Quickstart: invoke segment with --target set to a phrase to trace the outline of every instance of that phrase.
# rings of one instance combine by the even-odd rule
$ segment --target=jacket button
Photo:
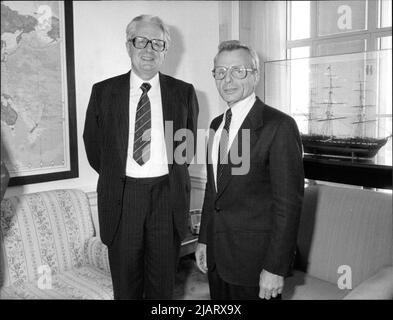
[[[119,199],[118,201],[118,205],[120,206],[121,205],[121,201]]]
[[[218,207],[216,207],[215,210],[216,212],[220,212],[222,210]]]

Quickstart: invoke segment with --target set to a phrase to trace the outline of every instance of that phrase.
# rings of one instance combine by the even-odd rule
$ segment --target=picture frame
[[[2,18],[7,20],[6,30],[2,30],[1,71],[2,76],[1,105],[1,147],[2,157],[10,174],[9,186],[24,185],[79,177],[78,164],[77,129],[75,89],[73,34],[73,1],[20,1],[1,4]]]

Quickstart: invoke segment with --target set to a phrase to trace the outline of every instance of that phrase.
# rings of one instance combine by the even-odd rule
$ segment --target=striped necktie
[[[228,161],[223,159],[227,159],[228,148],[229,136],[229,131],[232,115],[231,109],[228,109],[225,115],[225,121],[223,129],[221,135],[219,145],[218,157],[217,170],[217,189],[219,189],[220,182],[225,164],[229,162]]]
[[[133,159],[141,166],[149,160],[150,156],[151,129],[151,107],[149,98],[147,93],[152,86],[148,83],[143,83],[140,87],[143,91],[137,106],[136,114],[135,119],[134,142],[133,149]]]

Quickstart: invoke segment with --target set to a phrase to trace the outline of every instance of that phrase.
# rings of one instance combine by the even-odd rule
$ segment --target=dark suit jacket
[[[92,91],[87,111],[84,132],[83,136],[87,155],[90,165],[96,170],[99,175],[97,187],[98,199],[98,210],[101,239],[106,245],[110,245],[116,233],[121,214],[121,208],[125,178],[129,130],[129,109],[130,71],[128,73],[105,80],[94,85]],[[186,138],[181,141],[173,141],[173,134],[180,129],[190,129],[196,138],[197,120],[199,109],[196,94],[192,85],[160,73],[159,78],[161,90],[163,114],[164,121],[173,121],[173,130],[165,130],[171,195],[170,203],[173,210],[175,227],[181,239],[185,237],[190,197],[190,180],[188,170],[188,166],[195,152],[195,147],[187,149],[187,161],[181,164],[171,161],[174,151]]]
[[[246,286],[258,286],[260,272],[264,269],[277,275],[286,276],[290,271],[296,247],[296,239],[304,190],[304,175],[302,157],[302,146],[298,129],[294,119],[280,111],[266,105],[257,98],[255,103],[243,123],[238,133],[238,154],[241,155],[242,144],[249,142],[242,140],[242,129],[250,129],[250,162],[249,173],[242,175],[233,175],[230,170],[236,166],[229,160],[222,175],[223,187],[216,191],[210,152],[208,152],[207,178],[200,231],[199,242],[207,244],[207,261],[209,270],[215,266],[222,279],[229,283]],[[212,120],[211,127],[215,132],[222,121],[222,115]],[[237,146],[232,144],[230,153]],[[212,146],[212,134],[208,145]]]

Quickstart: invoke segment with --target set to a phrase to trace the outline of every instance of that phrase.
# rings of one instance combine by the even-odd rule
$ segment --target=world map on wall
[[[54,1],[1,1],[1,125],[2,155],[11,176],[34,174],[52,172],[67,165],[66,147],[67,141],[67,111],[65,110],[63,58],[61,52],[64,39],[61,37],[59,25],[59,3]]]

